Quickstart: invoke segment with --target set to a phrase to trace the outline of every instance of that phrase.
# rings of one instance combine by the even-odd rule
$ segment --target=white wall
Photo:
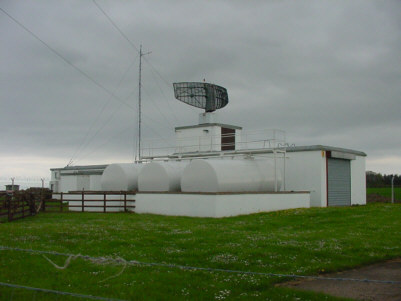
[[[94,191],[102,191],[101,183],[101,179],[102,175],[90,175],[90,186],[89,190]]]
[[[287,154],[285,177],[285,183],[286,191],[310,191],[311,193],[310,197],[311,203],[311,207],[327,207],[326,166],[325,152],[319,151],[289,152]]]
[[[311,191],[311,206],[322,207],[327,207],[327,194],[326,153],[323,151],[306,151],[302,152],[287,152],[286,171],[286,190],[307,190]],[[365,157],[357,155],[355,160],[350,160],[351,170],[351,204],[366,204],[366,194]]]
[[[247,194],[243,195],[239,194],[235,195],[220,195],[216,196],[217,201],[216,204],[216,217],[220,217],[240,215],[262,212],[276,211],[281,210],[300,208],[310,208],[310,193],[283,193],[281,194]]]
[[[209,126],[205,125],[205,126],[193,128],[181,129],[176,130],[176,151],[181,153],[185,152],[208,151],[221,151],[221,126]],[[235,135],[236,143],[236,149],[238,149],[241,141],[241,130],[236,129]]]
[[[192,128],[182,129],[176,130],[176,146],[178,152],[184,152],[207,151],[220,151],[221,147],[221,142],[219,137],[215,136],[220,134],[217,132],[216,128],[221,129],[216,126],[205,126],[203,127]]]
[[[59,192],[65,192],[77,190],[77,177],[74,175],[62,175],[60,176],[59,185]]]
[[[51,170],[51,178],[49,184],[49,188],[53,190],[53,192],[60,192],[59,181],[59,172],[57,171]]]
[[[351,205],[355,205],[357,204],[362,205],[366,205],[366,174],[365,157],[357,156],[355,160],[351,160]]]
[[[101,184],[101,175],[62,175],[61,173],[58,183],[58,188],[55,192],[61,192],[65,193],[71,191],[79,191],[83,189],[93,191],[102,191]]]
[[[76,175],[76,186],[75,190],[79,191],[84,190],[90,190],[90,176],[88,175]]]
[[[159,193],[137,193],[136,198],[135,207],[135,213],[147,213],[180,216],[207,217],[223,217],[240,215],[260,212],[264,212],[296,208],[310,208],[310,197],[309,193],[281,193],[223,194]]]

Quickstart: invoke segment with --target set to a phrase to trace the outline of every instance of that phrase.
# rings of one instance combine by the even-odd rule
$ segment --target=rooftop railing
[[[166,139],[149,139],[142,141],[144,146],[141,150],[143,158],[150,157],[165,156],[173,154],[179,154],[199,152],[216,152],[224,150],[249,150],[281,148],[287,145],[285,131],[276,129],[264,129],[266,130],[248,131],[243,131],[235,133],[213,135],[207,134],[200,136],[189,136],[181,138],[175,138],[173,143],[170,142],[170,146],[166,146]]]

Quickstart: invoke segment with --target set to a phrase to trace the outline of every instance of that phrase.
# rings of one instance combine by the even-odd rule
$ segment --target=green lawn
[[[0,245],[5,246],[116,258],[120,257],[129,260],[262,272],[307,275],[317,275],[322,272],[337,271],[401,256],[401,205],[381,204],[340,208],[317,208],[292,210],[220,219],[158,216],[154,215],[81,213],[43,214],[10,223],[0,224]],[[120,299],[173,300],[209,300],[238,299],[289,300],[340,300],[326,295],[295,291],[273,286],[284,279],[276,277],[257,276],[219,272],[193,271],[164,267],[128,266],[120,276],[104,280],[121,272],[123,265],[111,264],[101,264],[81,259],[72,260],[70,265],[64,270],[55,269],[42,255],[31,255],[25,252],[7,251],[1,250],[0,255],[0,281],[23,285]],[[48,293],[34,293],[21,289],[4,288],[0,286],[0,300],[77,300],[71,297],[57,296]],[[63,265],[66,258],[52,255],[48,257],[59,265]]]
[[[375,187],[373,188],[367,188],[367,194],[376,194],[384,196],[389,198],[390,200],[391,198],[391,187]],[[397,200],[401,200],[401,187],[395,187],[394,190],[394,199]]]

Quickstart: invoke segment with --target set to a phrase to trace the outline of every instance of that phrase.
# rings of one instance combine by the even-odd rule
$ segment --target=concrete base
[[[280,192],[232,193],[184,193],[180,192],[176,193],[162,192],[139,192],[136,194],[135,213],[146,213],[177,216],[206,217],[224,217],[242,215],[261,212],[275,211],[296,208],[310,208],[310,192]]]

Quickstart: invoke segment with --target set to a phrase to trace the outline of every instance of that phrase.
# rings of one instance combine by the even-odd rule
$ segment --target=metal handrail
[[[232,145],[234,142],[221,143],[221,138],[236,137],[235,145],[235,149],[264,149],[269,148],[269,149],[286,146],[288,145],[285,140],[285,131],[276,129],[267,129],[265,130],[261,130],[237,133],[233,133],[201,136],[193,136],[182,138],[176,138],[176,146],[174,147],[164,146],[161,139],[151,139],[145,140],[143,144],[150,144],[150,146],[142,148],[142,153],[146,157],[167,155],[173,153],[182,153],[208,151],[217,151],[221,150],[221,147]]]

